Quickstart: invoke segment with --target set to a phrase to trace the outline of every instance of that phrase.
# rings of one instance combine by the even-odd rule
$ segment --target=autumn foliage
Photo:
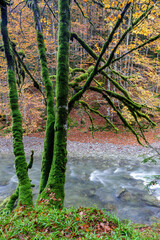
[[[159,39],[121,58],[127,52],[141,44],[148,39],[160,32],[159,6],[157,4],[150,12],[148,16],[135,27],[131,31],[115,52],[115,58],[121,59],[112,63],[112,69],[125,75],[127,79],[122,79],[112,71],[108,70],[108,74],[120,83],[129,93],[135,101],[148,106],[147,113],[151,117],[155,116],[157,122],[159,118],[159,100],[160,78],[159,74],[160,70],[159,57],[160,50]],[[25,80],[21,79],[18,86],[19,92],[19,100],[21,112],[25,120],[23,123],[24,132],[28,133],[33,132],[40,132],[44,130],[46,117],[45,108],[45,92],[41,77],[40,65],[36,43],[36,35],[34,27],[34,21],[30,9],[25,6],[25,3],[15,0],[13,5],[8,8],[9,18],[9,30],[10,40],[16,44],[16,50],[19,51],[23,50],[25,54],[23,61],[30,72],[41,88],[44,95],[35,87],[31,78],[25,72]],[[71,2],[71,32],[77,33],[81,38],[85,40],[95,53],[99,54],[107,37],[120,15],[121,11],[125,5],[127,1],[120,1],[102,0],[100,1],[82,0]],[[57,39],[58,31],[58,1],[48,2],[42,0],[39,4],[41,12],[41,22],[46,46],[49,71],[54,88],[55,86],[55,78],[51,76],[56,75],[56,61],[58,45]],[[0,53],[0,86],[1,90],[0,113],[0,127],[5,129],[5,133],[10,132],[11,120],[8,99],[8,89],[6,81],[6,64],[3,49]],[[134,1],[131,9],[127,13],[121,25],[115,34],[112,42],[104,55],[104,59],[107,59],[122,35],[133,21],[147,10],[149,3],[154,6],[154,2],[145,0]],[[70,46],[70,67],[88,69],[95,61],[82,47],[75,39]],[[117,121],[116,115],[106,101],[102,100],[99,94],[96,94],[94,101],[97,101],[104,110],[104,104],[106,113],[113,121]],[[113,91],[117,91],[113,85],[104,77],[99,74],[96,78],[101,86],[104,86]],[[114,98],[115,103],[131,124],[134,124],[134,120],[129,112],[127,107],[119,104]],[[18,82],[20,71],[22,67],[17,61],[17,82]],[[85,101],[89,101],[91,93],[87,92],[84,97]],[[2,40],[0,35],[0,47],[2,44]],[[83,80],[79,85],[83,85]],[[72,82],[72,73],[70,80]],[[72,95],[72,89],[69,94]],[[79,76],[78,72],[75,76]]]

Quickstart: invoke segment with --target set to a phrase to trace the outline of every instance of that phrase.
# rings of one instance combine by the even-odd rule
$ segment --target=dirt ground
[[[68,140],[72,141],[96,143],[96,142],[103,143],[107,142],[119,145],[121,144],[124,145],[138,145],[138,143],[136,137],[124,127],[122,125],[118,125],[119,130],[117,133],[113,130],[107,129],[104,131],[95,131],[93,135],[91,130],[89,130],[91,123],[88,117],[84,114],[81,117],[76,110],[74,110],[71,115],[72,123],[68,131]],[[160,124],[156,124],[158,125],[153,129],[146,130],[145,135],[147,141],[151,144],[155,142],[159,142],[160,140]],[[105,125],[105,121],[104,121],[99,117],[95,117],[94,122],[95,126],[101,127]],[[35,133],[28,136],[32,136],[39,137],[44,137],[44,133]]]
[[[113,143],[119,145],[119,144],[128,145],[138,145],[136,137],[131,133],[126,131],[123,127],[121,127],[118,133],[111,131],[96,132],[94,133],[94,137],[93,139],[91,131],[86,131],[86,129],[83,129],[79,130],[76,128],[69,130],[69,132],[68,139],[72,141],[86,142],[97,143],[95,142],[104,143],[104,142]],[[157,130],[151,130],[145,133],[145,136],[148,142],[151,144],[154,142],[157,142],[160,137],[160,129],[155,129]]]

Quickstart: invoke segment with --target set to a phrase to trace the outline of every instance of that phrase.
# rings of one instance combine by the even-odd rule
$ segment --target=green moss
[[[47,61],[46,54],[46,49],[43,36],[42,29],[40,21],[40,16],[37,1],[34,1],[34,4],[32,8],[34,16],[35,25],[37,38],[37,44],[39,55],[41,66],[41,71],[42,79],[44,83],[46,91],[47,101],[47,116],[46,127],[44,143],[43,148],[42,158],[41,175],[39,190],[39,193],[41,193],[45,187],[46,186],[50,170],[52,163],[53,156],[54,138],[54,128],[55,120],[54,105],[54,101],[53,88],[52,83],[50,79]],[[38,200],[39,198],[41,196],[38,196]]]
[[[16,200],[19,198],[19,185],[18,185],[14,193],[9,197],[7,202],[6,203],[6,204],[3,209],[4,209],[4,212],[11,212],[13,209],[15,205]],[[34,161],[33,155],[34,157],[34,152],[32,149],[31,152],[30,160],[27,166],[27,170],[32,168],[33,164],[33,159]]]
[[[98,115],[104,119],[105,119],[106,123],[110,125],[115,131],[118,131],[118,127],[117,129],[114,124],[105,116],[100,113],[99,111],[92,108],[88,105],[89,104],[85,102],[81,100],[82,101],[78,101],[82,104],[83,107],[89,109],[89,111],[93,113]],[[92,130],[93,128],[93,122],[92,124]],[[107,96],[106,97],[107,99]]]
[[[73,128],[78,126],[78,123],[76,119],[72,118],[69,116],[68,119],[68,128],[72,129]]]
[[[72,76],[76,75],[77,73],[81,72],[85,73],[86,71],[84,69],[80,68],[76,68],[72,69],[73,68],[69,67],[69,71]]]
[[[98,110],[100,107],[100,103],[98,103],[95,99],[92,104],[92,106],[94,110]]]
[[[74,79],[75,82],[80,82],[84,80],[88,77],[88,73],[84,73]]]
[[[52,162],[53,157],[54,137],[54,126],[55,122],[54,103],[54,99],[52,83],[50,79],[49,74],[46,56],[45,47],[43,36],[38,30],[37,32],[37,43],[41,65],[41,68],[42,78],[45,85],[47,98],[47,116],[46,127],[44,143],[42,157],[41,176],[39,191],[39,193],[41,193],[45,187],[47,183],[48,178]]]
[[[67,159],[67,152],[66,148],[67,142],[67,129],[68,107],[68,89],[69,67],[68,61],[69,53],[69,35],[70,17],[69,4],[69,0],[58,0],[59,10],[59,30],[58,39],[59,45],[57,59],[57,66],[56,89],[56,109],[55,128],[54,151],[53,161],[50,172],[47,184],[46,189],[50,189],[50,191],[54,193],[57,200],[54,204],[57,208],[63,207],[64,197],[64,193],[65,175]],[[47,197],[45,189],[40,196]]]
[[[15,163],[16,173],[18,178],[19,184],[19,204],[24,205],[31,205],[33,204],[32,199],[32,193],[30,181],[27,171],[27,165],[25,157],[24,148],[22,138],[22,119],[18,104],[18,97],[15,78],[14,67],[14,63],[11,51],[10,50],[10,46],[7,27],[7,7],[6,5],[2,7],[1,8],[1,15],[2,19],[1,24],[1,30],[4,44],[5,54],[7,60],[8,72],[9,97],[11,110],[12,120],[13,145],[13,150],[15,157]]]
[[[9,96],[11,108],[13,123],[12,123],[13,143],[13,150],[15,157],[15,164],[16,172],[19,182],[19,187],[20,185],[19,192],[19,203],[23,205],[32,205],[32,194],[30,182],[27,172],[27,165],[25,157],[24,148],[22,138],[22,118],[20,112],[18,108],[18,99],[15,80],[14,73],[13,71],[9,69],[8,72],[9,92]]]
[[[80,76],[75,77],[73,81],[68,84],[72,87],[76,87],[77,86],[78,88],[78,83],[82,82],[82,81],[87,79],[88,78],[90,73],[93,71],[94,67],[95,66],[92,66],[88,68],[87,71],[86,71],[82,74],[78,75]],[[78,73],[78,70],[77,71]]]
[[[10,196],[12,197],[8,197],[7,202],[3,209],[3,212],[11,212],[13,210],[15,203],[19,196],[19,186],[17,186],[17,188],[15,192]]]
[[[85,50],[96,60],[97,60],[98,56],[95,52],[94,54],[94,51],[85,43],[83,39],[82,39],[75,33],[71,33],[71,40],[73,41],[74,38],[78,41]]]
[[[18,53],[23,59],[25,56],[25,54],[23,50],[19,50]]]

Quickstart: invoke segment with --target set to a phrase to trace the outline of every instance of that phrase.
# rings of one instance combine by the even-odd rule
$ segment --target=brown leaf
[[[104,228],[104,223],[100,223],[99,225],[103,228]]]
[[[112,230],[111,227],[107,226],[104,226],[105,232],[110,232]]]
[[[62,230],[61,233],[63,237],[65,233],[65,232]]]
[[[84,215],[84,212],[82,211],[78,213],[80,214],[80,216]]]

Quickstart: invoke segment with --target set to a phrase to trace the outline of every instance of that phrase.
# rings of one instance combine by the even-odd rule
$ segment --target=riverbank
[[[136,225],[126,220],[121,222],[117,217],[98,209],[94,208],[73,208],[69,209],[65,208],[61,210],[52,209],[47,207],[46,205],[41,204],[35,209],[30,210],[20,207],[14,212],[9,215],[0,215],[0,223],[1,227],[0,236],[1,239],[31,239],[29,240],[38,239],[78,239],[76,240],[89,239],[95,240],[102,239],[104,240],[109,239],[113,240],[116,239],[121,239],[125,240],[129,239],[136,240],[160,239],[159,224],[154,225],[154,226]]]
[[[159,200],[160,194],[158,186],[152,191],[154,195],[151,195],[145,190],[146,176],[155,175],[160,173],[160,164],[158,161],[156,166],[150,163],[142,164],[145,155],[150,156],[153,154],[153,149],[145,148],[139,145],[120,145],[107,142],[89,142],[72,141],[68,140],[67,148],[68,152],[68,160],[66,176],[66,191],[65,206],[68,207],[74,206],[76,207],[81,206],[88,207],[95,204],[99,208],[104,208],[112,212],[116,212],[122,219],[127,218],[138,223],[145,223],[149,224],[155,221],[159,216]],[[3,192],[8,196],[11,190],[16,188],[17,183],[14,166],[14,156],[12,152],[12,138],[0,138],[0,142],[1,170],[0,168],[1,197],[3,200]],[[40,174],[41,162],[41,155],[43,147],[43,137],[28,136],[24,136],[24,144],[27,160],[28,162],[31,151],[33,149],[35,154],[33,168],[29,171],[30,177],[35,185],[34,192],[35,198],[38,190]],[[160,142],[154,142],[153,146],[157,148],[160,146]]]
[[[89,123],[84,127],[85,126],[80,126],[78,125],[77,127],[69,128],[68,133],[68,139],[69,141],[85,143],[111,143],[117,145],[139,145],[135,136],[129,131],[124,127],[122,126],[119,127],[119,131],[117,133],[113,130],[95,131],[92,136],[92,132],[89,129]],[[156,127],[157,128],[146,130],[144,134],[147,140],[150,144],[152,144],[156,142],[160,142],[160,126],[158,123]],[[44,138],[44,132],[38,132],[40,133],[36,133],[26,134],[26,136],[41,138]],[[8,138],[12,135],[10,134],[5,138]]]
[[[117,134],[113,132],[105,132],[95,133],[95,138],[93,138],[90,132],[83,133],[78,130],[73,131],[72,129],[69,133],[68,140],[67,144],[68,154],[75,157],[89,157],[94,156],[100,158],[104,155],[106,151],[116,152],[116,151],[133,154],[135,156],[145,153],[152,153],[154,149],[146,148],[138,144],[134,138],[130,133],[122,132]],[[30,134],[23,137],[23,141],[26,154],[29,154],[32,148],[36,154],[41,155],[43,147],[44,133],[39,134]],[[10,134],[4,137],[0,137],[0,154],[7,153],[12,153],[12,138]],[[149,141],[155,149],[160,149],[160,142],[159,138],[156,138],[155,133],[149,133]]]
[[[145,177],[149,172],[153,174],[159,174],[160,170],[160,163],[158,162],[156,166],[150,166],[149,163],[145,164],[141,163],[143,159],[143,155],[151,156],[153,153],[153,149],[145,148],[137,144],[135,139],[135,144],[132,136],[125,131],[124,130],[117,134],[111,131],[105,132],[95,132],[95,137],[93,140],[91,132],[84,129],[71,129],[69,131],[67,148],[68,150],[68,162],[66,176],[66,207],[76,206],[85,206],[89,207],[91,203],[96,205],[100,208],[104,208],[112,212],[116,212],[122,219],[127,218],[139,223],[145,223],[149,224],[156,221],[159,216],[159,201],[147,192],[144,188]],[[24,144],[27,160],[28,161],[31,150],[33,149],[35,153],[35,159],[33,168],[31,171],[31,178],[36,187],[35,188],[35,195],[38,190],[40,171],[41,151],[42,153],[44,134],[33,134],[28,136],[24,136]],[[1,188],[5,188],[11,189],[16,187],[15,177],[13,169],[14,155],[10,156],[12,149],[12,138],[8,136],[4,138],[0,137],[0,155],[5,157],[1,159],[1,166],[2,176],[5,176],[9,168],[10,174],[13,170],[13,174],[4,181],[4,177],[1,180]],[[160,148],[160,143],[155,136],[155,132],[149,135],[152,145],[156,148]],[[158,188],[153,190],[154,196],[158,197],[160,196]],[[137,200],[138,198],[138,205],[136,206]]]

